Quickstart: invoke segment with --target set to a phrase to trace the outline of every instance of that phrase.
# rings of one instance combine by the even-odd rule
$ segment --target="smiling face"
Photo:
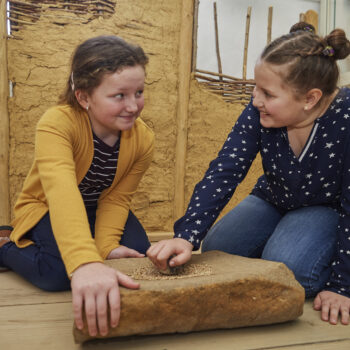
[[[119,138],[120,131],[125,131],[131,129],[144,106],[144,99],[143,92],[144,88],[145,72],[143,66],[137,65],[136,66],[126,67],[114,73],[108,73],[104,75],[99,86],[94,89],[91,94],[86,96],[86,103],[85,108],[88,107],[88,113],[94,133],[101,139],[108,143],[112,143],[113,139]]]
[[[286,85],[281,78],[283,70],[288,68],[285,65],[279,66],[272,65],[260,60],[255,67],[255,79],[256,85],[253,92],[253,105],[260,110],[260,121],[261,125],[268,128],[291,127],[299,127],[308,122],[308,116],[304,109],[306,102],[306,96],[301,96],[297,98],[295,93],[292,88]]]

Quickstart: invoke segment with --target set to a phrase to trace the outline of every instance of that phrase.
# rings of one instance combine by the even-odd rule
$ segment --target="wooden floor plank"
[[[277,325],[228,330],[219,330],[186,334],[151,336],[146,336],[90,342],[81,347],[74,343],[72,333],[72,315],[70,303],[54,303],[48,304],[6,306],[0,307],[0,349],[22,350],[24,345],[26,350],[50,349],[54,350],[59,349],[71,350],[85,348],[112,349],[124,350],[128,349],[153,350],[157,349],[178,350],[189,349],[194,350],[215,349],[230,349],[229,344],[234,344],[234,349],[240,350],[271,349],[323,349],[341,349],[340,346],[350,341],[350,334],[348,326],[332,326],[320,321],[311,307],[310,303],[306,304],[304,315],[297,321]]]
[[[13,272],[8,272],[0,273],[0,307],[3,306],[15,305],[30,304],[51,303],[70,302],[71,300],[71,292],[45,292],[39,289],[28,282]]]
[[[0,349],[13,350],[74,350],[78,349],[125,350],[182,350],[186,349],[193,350],[231,349],[238,350],[260,350],[264,349],[283,350],[350,350],[350,326],[339,325],[333,326],[320,320],[319,312],[314,311],[310,301],[305,304],[304,315],[297,320],[283,324],[228,330],[217,330],[195,333],[152,336],[144,336],[95,341],[80,345],[74,343],[72,332],[73,323],[70,292],[58,293],[50,293],[42,292],[11,272],[0,274]]]
[[[346,340],[344,341],[340,341],[311,344],[303,344],[296,346],[266,348],[263,350],[349,350],[350,348],[350,341]]]

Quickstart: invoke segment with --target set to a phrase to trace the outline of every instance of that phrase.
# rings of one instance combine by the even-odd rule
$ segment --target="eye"
[[[265,94],[266,98],[270,98],[273,97],[269,92],[265,91],[264,92],[264,96]]]
[[[125,96],[124,95],[123,93],[118,93],[120,94],[117,94],[113,97],[120,99],[121,99]]]
[[[143,90],[140,90],[136,92],[136,97],[141,97],[143,94]]]

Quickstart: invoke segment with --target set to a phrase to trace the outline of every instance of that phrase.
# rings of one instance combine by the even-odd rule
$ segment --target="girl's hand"
[[[110,310],[110,326],[114,328],[118,325],[120,314],[120,303],[119,284],[130,289],[139,289],[139,284],[135,282],[129,277],[99,262],[95,262],[82,265],[74,271],[71,282],[73,310],[75,322],[78,329],[83,329],[83,309],[84,307],[89,334],[96,337],[98,331],[102,336],[107,335],[109,327],[108,320],[108,305]]]
[[[135,250],[121,245],[121,246],[112,250],[107,257],[107,259],[111,259],[128,258],[140,258],[145,256],[146,255],[142,254]]]
[[[168,260],[172,255],[176,255],[169,262],[169,266],[172,267],[179,266],[184,264],[190,260],[192,254],[193,246],[190,242],[181,238],[172,238],[174,239],[163,240],[153,245],[148,249],[146,253],[149,258],[159,270],[164,270],[167,268]]]
[[[314,301],[314,309],[320,311],[321,311],[321,319],[332,324],[337,324],[339,312],[341,317],[341,323],[345,325],[349,324],[350,298],[330,291],[321,291],[316,297]]]

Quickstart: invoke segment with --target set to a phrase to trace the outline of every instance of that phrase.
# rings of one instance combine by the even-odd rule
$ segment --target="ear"
[[[75,94],[75,96],[78,102],[81,106],[83,109],[87,109],[87,108],[89,105],[89,101],[87,92],[84,91],[80,89],[78,89],[74,92]]]
[[[314,88],[310,90],[306,93],[305,102],[304,110],[311,110],[314,106],[318,105],[317,104],[321,99],[323,95],[322,91],[321,90],[317,88]]]

